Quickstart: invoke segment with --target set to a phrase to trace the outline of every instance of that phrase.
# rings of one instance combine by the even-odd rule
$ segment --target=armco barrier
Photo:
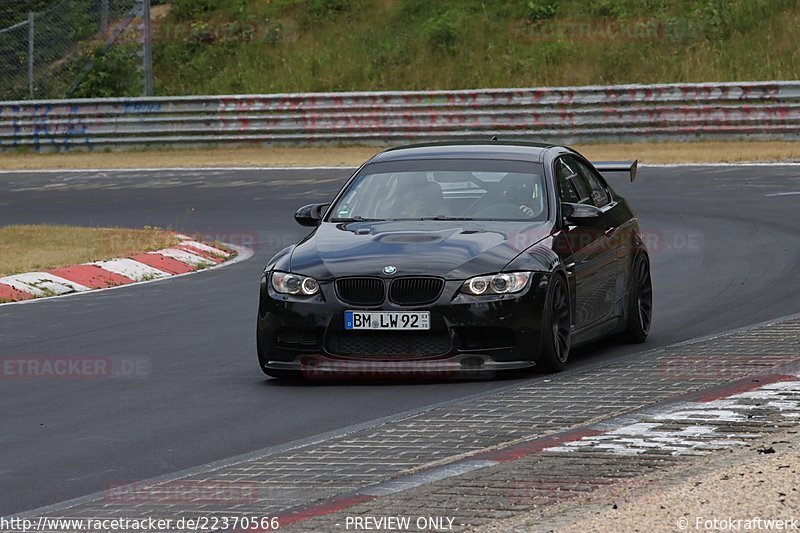
[[[533,88],[411,92],[405,91],[104,99],[0,102],[0,148],[6,150],[16,147],[29,147],[39,151],[82,149],[120,149],[145,146],[176,145],[209,145],[223,143],[315,144],[322,143],[384,143],[420,140],[514,138],[563,142],[652,141],[674,139],[727,139],[731,138],[800,139],[800,81],[783,82],[757,82]]]

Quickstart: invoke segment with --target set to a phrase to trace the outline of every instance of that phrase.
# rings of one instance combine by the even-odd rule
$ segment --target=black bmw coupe
[[[330,203],[306,205],[295,213],[296,222],[315,229],[299,242],[284,249],[268,262],[261,280],[257,328],[258,359],[264,373],[279,378],[346,376],[410,375],[452,376],[533,367],[554,371],[563,370],[572,347],[613,334],[631,343],[645,341],[651,325],[652,295],[648,254],[634,210],[606,181],[600,172],[627,172],[635,178],[636,162],[591,163],[575,151],[559,145],[493,142],[478,143],[439,143],[393,148],[377,154],[358,169]]]

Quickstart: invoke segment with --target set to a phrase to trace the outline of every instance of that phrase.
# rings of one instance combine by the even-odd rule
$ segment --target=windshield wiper
[[[333,218],[330,219],[331,222],[370,222],[385,221],[385,219],[377,218],[366,218],[359,216],[353,216],[355,217]]]
[[[418,220],[436,220],[457,221],[469,221],[477,219],[466,217],[456,217],[444,215],[437,215],[433,217],[423,217]]]

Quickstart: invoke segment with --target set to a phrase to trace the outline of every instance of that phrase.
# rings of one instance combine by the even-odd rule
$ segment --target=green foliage
[[[429,20],[423,28],[423,32],[427,40],[428,45],[434,50],[448,54],[452,54],[455,50],[459,40],[460,34],[460,30],[458,20],[458,13],[452,10],[444,13]]]
[[[138,67],[137,47],[129,45],[118,45],[104,49],[100,48],[95,51],[92,58],[93,66],[84,79],[78,85],[70,96],[76,98],[121,97],[128,96],[135,96],[141,94],[141,78]]]
[[[170,4],[172,8],[170,14],[175,20],[195,20],[205,18],[220,4],[214,0],[171,0]]]
[[[300,23],[303,28],[310,29],[325,23],[334,18],[356,7],[354,0],[306,0],[301,4],[302,8],[300,19]]]
[[[527,7],[528,13],[528,17],[531,21],[536,22],[542,21],[554,18],[558,11],[558,0],[528,0]]]
[[[17,1],[10,1],[8,0],[1,3],[0,8],[0,29],[22,22],[28,19],[29,12],[41,12],[55,4],[52,0],[39,0]]]
[[[646,83],[800,78],[800,3],[796,0],[536,0],[254,0],[234,0],[209,4],[199,0],[172,0],[171,20],[185,11],[173,9],[179,3],[203,6],[179,39],[155,44],[156,90],[161,94],[267,93],[271,92],[505,87],[639,82]]]
[[[622,18],[626,13],[625,6],[623,3],[616,0],[598,0],[588,5],[588,12],[591,16],[599,18]]]

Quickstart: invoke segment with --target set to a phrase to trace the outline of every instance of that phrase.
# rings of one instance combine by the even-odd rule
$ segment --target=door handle
[[[607,236],[611,236],[617,228],[612,226],[612,227],[607,228],[605,231],[605,235]]]

